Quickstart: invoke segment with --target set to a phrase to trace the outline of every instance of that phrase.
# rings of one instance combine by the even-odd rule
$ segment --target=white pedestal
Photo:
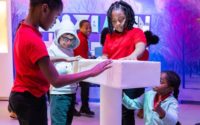
[[[89,78],[83,81],[99,84],[101,85],[100,90],[100,125],[121,125],[122,123],[121,114],[122,116],[122,89],[129,88],[130,88],[152,87],[160,84],[160,63],[158,62],[140,61],[118,60],[114,60],[112,64],[112,68],[111,68],[99,75],[98,76]],[[103,61],[104,60],[93,60],[87,59],[89,60],[80,60],[77,65],[76,63],[75,70],[77,72],[79,72],[84,71],[91,68],[99,63]]]
[[[121,125],[122,123],[121,115],[122,109],[122,89],[114,88],[102,85],[100,88],[100,125]]]

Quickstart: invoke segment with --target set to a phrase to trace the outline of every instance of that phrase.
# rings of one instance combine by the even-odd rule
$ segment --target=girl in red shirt
[[[24,21],[20,24],[19,28],[16,33],[15,41],[14,46],[14,60],[16,71],[16,76],[9,100],[10,105],[14,111],[17,115],[20,125],[47,125],[47,111],[46,100],[45,95],[48,90],[51,83],[54,87],[60,87],[76,82],[80,81],[86,78],[95,76],[99,74],[111,66],[108,65],[112,62],[109,60],[101,63],[89,70],[80,73],[68,75],[59,75],[48,55],[47,49],[42,39],[42,35],[39,31],[39,27],[41,27],[45,30],[48,30],[54,23],[57,17],[61,14],[63,7],[62,0],[30,0],[30,6],[28,14]],[[61,60],[65,61],[66,59],[61,58],[57,58],[57,62]]]
[[[109,32],[106,36],[106,38],[103,49],[103,58],[115,59],[132,60],[136,60],[143,56],[146,46],[146,38],[142,30],[138,28],[133,28],[133,24],[137,23],[135,21],[135,15],[133,10],[130,5],[123,1],[117,1],[111,5],[107,13],[108,21],[108,26]],[[128,109],[123,106],[122,109],[122,125],[134,125],[135,121],[134,120],[134,111]],[[135,98],[139,96],[144,93],[144,88],[140,89],[130,89],[122,90],[131,98]]]

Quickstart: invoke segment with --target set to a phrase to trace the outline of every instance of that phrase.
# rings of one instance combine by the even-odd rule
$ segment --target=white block
[[[91,77],[83,81],[85,81],[90,82],[115,88],[132,88],[149,87],[156,86],[160,84],[160,62],[144,61],[124,60],[113,60],[112,66],[113,67],[105,71],[99,75],[95,77]],[[77,66],[78,72],[84,71],[93,67],[99,63],[103,61],[104,60],[85,59],[83,60],[79,60]]]

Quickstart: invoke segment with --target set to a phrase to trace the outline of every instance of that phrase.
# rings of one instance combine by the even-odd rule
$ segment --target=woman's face
[[[173,91],[173,87],[170,87],[168,84],[166,79],[167,75],[166,73],[161,73],[160,84],[160,85],[153,88],[153,90],[157,92],[157,93],[161,95],[165,95],[172,92]]]
[[[119,32],[123,32],[126,19],[126,17],[123,10],[119,9],[116,9],[112,11],[112,16],[111,14],[112,17],[111,22],[112,20],[112,25],[114,29],[112,30],[115,30]]]
[[[72,44],[75,43],[76,39],[74,35],[70,34],[64,34],[60,37],[59,42],[59,43],[61,47],[67,49],[65,48],[69,48],[74,45]]]

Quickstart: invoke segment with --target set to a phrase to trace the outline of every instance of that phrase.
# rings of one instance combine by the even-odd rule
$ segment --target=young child
[[[87,20],[81,20],[79,24],[79,29],[78,36],[80,40],[80,44],[74,51],[75,56],[80,56],[86,59],[90,58],[89,57],[90,52],[89,51],[88,42],[88,38],[91,33],[91,25],[89,21]],[[89,103],[89,90],[90,84],[91,83],[82,81],[80,82],[79,82],[81,89],[81,100],[82,104],[80,110],[81,115],[88,116],[88,117],[92,117],[96,114],[94,112],[90,110]],[[76,112],[75,116],[77,114]]]
[[[45,30],[48,30],[54,23],[56,19],[60,14],[62,12],[63,6],[62,0],[30,0],[30,6],[28,14],[24,21],[20,25],[16,33],[14,45],[14,60],[16,72],[16,75],[9,99],[10,106],[16,114],[19,121],[20,125],[48,125],[47,114],[47,110],[46,99],[45,95],[49,89],[50,83],[55,87],[60,87],[80,81],[86,78],[95,76],[99,74],[111,66],[108,65],[112,62],[108,60],[99,64],[93,68],[86,71],[75,74],[59,75],[53,64],[50,60],[46,47],[42,39],[42,35],[39,31],[39,27],[41,27]],[[66,61],[66,59],[61,58],[57,58],[57,60],[62,60]]]
[[[142,107],[144,111],[144,115],[145,125],[176,125],[178,121],[178,103],[177,98],[178,98],[180,82],[180,78],[175,72],[171,71],[165,71],[161,73],[160,85],[156,87],[151,90],[146,92],[141,96],[140,97],[135,99],[131,99],[125,94],[123,94],[123,105],[128,108],[131,109],[142,109]]]
[[[73,62],[70,61],[74,61],[78,58],[73,59],[74,55],[73,50],[74,49],[78,47],[80,43],[76,33],[76,30],[74,25],[69,18],[63,18],[62,22],[60,23],[55,31],[55,37],[54,41],[48,50],[50,58],[51,58],[53,62],[55,57],[61,57],[66,59],[71,62],[62,61],[58,62],[58,61],[54,63],[55,67],[57,70],[59,74],[72,74],[73,72]],[[77,82],[73,84],[67,85],[59,88],[51,87],[50,92],[50,104],[51,124],[54,125],[71,125],[72,123],[73,117],[73,113],[75,102],[75,95],[77,88]]]

